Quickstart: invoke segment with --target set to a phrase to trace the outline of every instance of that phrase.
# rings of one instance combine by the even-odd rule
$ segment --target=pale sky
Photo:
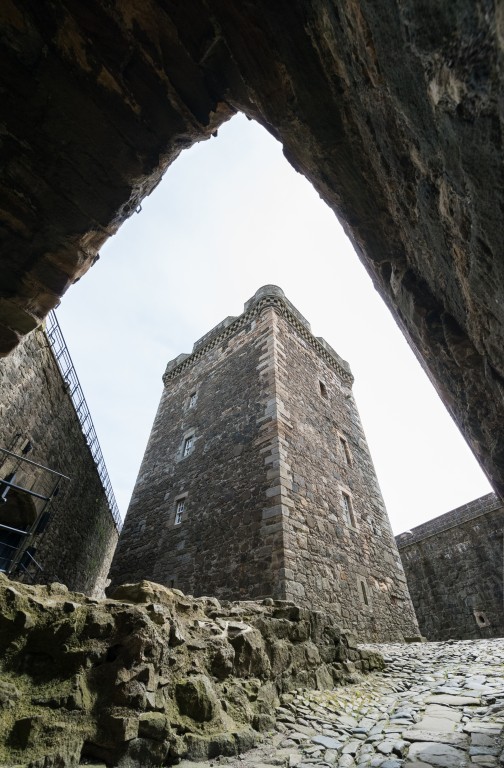
[[[355,376],[354,393],[394,532],[401,532],[491,491],[489,484],[361,265],[335,216],[303,176],[296,173],[282,155],[281,146],[263,129],[240,114],[220,129],[218,137],[199,144],[184,152],[166,173],[161,184],[104,247],[99,261],[63,298],[57,314],[90,409],[121,513],[125,514],[161,394],[161,378],[167,362],[182,352],[190,353],[194,342],[228,315],[240,315],[244,304],[263,284],[277,284],[311,324],[314,335],[323,337],[350,365]]]

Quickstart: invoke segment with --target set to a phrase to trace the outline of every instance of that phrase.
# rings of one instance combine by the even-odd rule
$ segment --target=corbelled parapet
[[[192,353],[179,355],[168,363],[163,378],[165,384],[176,376],[184,371],[200,359],[209,351],[237,333],[250,323],[267,308],[272,308],[280,315],[284,317],[297,332],[340,376],[348,386],[352,385],[354,380],[348,362],[341,358],[331,346],[321,337],[316,337],[312,334],[310,324],[293,304],[289,301],[280,287],[275,285],[265,285],[258,289],[254,295],[244,304],[244,312],[237,317],[229,316],[194,343]]]
[[[254,745],[258,732],[273,725],[275,709],[284,693],[294,688],[325,688],[354,679],[355,674],[384,666],[380,655],[356,647],[351,636],[342,633],[331,617],[281,601],[221,603],[214,598],[193,598],[148,581],[116,588],[113,599],[95,601],[57,584],[45,587],[14,584],[0,573],[0,766],[27,765],[36,768],[54,765],[64,768],[78,764],[79,760],[96,759],[112,766],[151,768],[186,757],[196,759],[240,752]]]

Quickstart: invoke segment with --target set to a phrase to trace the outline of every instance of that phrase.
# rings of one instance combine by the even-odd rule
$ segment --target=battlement
[[[315,337],[311,331],[311,325],[306,319],[287,298],[279,286],[269,284],[261,287],[256,292],[244,305],[244,312],[237,317],[233,316],[227,317],[194,343],[191,354],[183,353],[168,362],[163,378],[164,384],[185,370],[198,360],[208,351],[238,333],[259,314],[264,310],[271,307],[286,319],[294,328],[315,350],[331,367],[337,371],[344,382],[350,387],[353,383],[353,376],[348,362],[341,358],[331,346],[321,337]]]

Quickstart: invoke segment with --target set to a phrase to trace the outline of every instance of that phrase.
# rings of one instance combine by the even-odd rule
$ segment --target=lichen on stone
[[[69,768],[84,760],[97,760],[109,766],[152,768],[174,762],[183,757],[199,759],[238,752],[253,746],[262,730],[272,727],[280,696],[293,688],[330,686],[353,679],[355,673],[382,666],[378,655],[361,654],[330,619],[281,601],[230,603],[221,606],[216,599],[190,597],[151,582],[119,586],[112,599],[96,601],[56,585],[30,586],[12,582],[0,574],[0,766],[28,765],[32,768]]]

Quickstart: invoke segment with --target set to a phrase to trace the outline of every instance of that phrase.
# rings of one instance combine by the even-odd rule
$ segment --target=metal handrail
[[[71,399],[83,433],[94,460],[117,530],[121,531],[122,521],[103,456],[89,410],[75,369],[54,311],[52,309],[47,316],[45,331],[55,359],[67,388],[68,393]]]
[[[14,458],[19,459],[25,463],[26,463],[58,476],[67,480],[71,479],[65,475],[54,470],[42,464],[38,463],[23,456],[15,453],[0,446],[0,452],[8,455]]]

